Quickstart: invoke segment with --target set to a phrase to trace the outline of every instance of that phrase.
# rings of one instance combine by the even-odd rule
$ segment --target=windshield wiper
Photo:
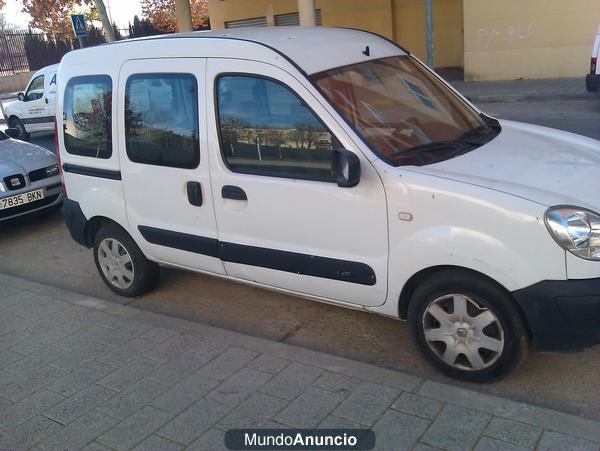
[[[396,158],[402,160],[412,158],[417,158],[422,165],[431,164],[433,163],[450,159],[467,152],[474,146],[472,144],[456,141],[434,141],[413,147],[396,154]]]

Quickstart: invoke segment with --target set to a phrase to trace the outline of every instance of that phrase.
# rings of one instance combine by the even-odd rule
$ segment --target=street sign
[[[74,32],[77,37],[83,37],[87,36],[87,29],[85,23],[85,19],[83,15],[71,15],[71,19]]]

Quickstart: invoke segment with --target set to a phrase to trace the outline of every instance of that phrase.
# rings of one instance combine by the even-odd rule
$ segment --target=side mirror
[[[24,101],[25,97],[24,93],[23,92],[19,92],[17,96],[19,101]]]
[[[6,135],[7,135],[11,138],[18,138],[19,136],[19,130],[15,128],[7,128],[5,131]]]
[[[332,172],[339,187],[351,187],[355,186],[359,183],[361,174],[361,167],[359,158],[353,153],[345,149],[336,149],[333,151],[332,162]]]

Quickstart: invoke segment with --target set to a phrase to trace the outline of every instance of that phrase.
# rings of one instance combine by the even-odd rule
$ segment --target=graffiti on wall
[[[526,26],[515,25],[509,25],[504,28],[499,29],[495,28],[480,28],[478,31],[478,42],[486,49],[492,48],[495,42],[502,41],[510,43],[514,43],[522,41],[532,37],[535,34],[536,28],[534,23],[530,23]]]

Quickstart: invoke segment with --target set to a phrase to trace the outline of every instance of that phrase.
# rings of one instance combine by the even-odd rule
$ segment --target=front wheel
[[[158,265],[148,260],[134,241],[125,230],[114,224],[109,224],[102,227],[96,234],[94,238],[94,257],[97,269],[104,282],[111,290],[120,295],[130,297],[138,296],[152,289],[156,282],[158,269]]]
[[[26,130],[24,124],[21,119],[15,117],[15,118],[12,119],[10,123],[10,127],[13,128],[17,129],[19,134],[18,135],[17,139],[24,141],[28,141],[30,139],[30,135]]]
[[[520,366],[529,352],[529,336],[521,314],[509,294],[500,287],[482,276],[460,271],[449,271],[434,275],[421,284],[415,291],[409,306],[408,319],[412,337],[416,345],[427,360],[442,372],[451,377],[476,382],[486,382],[506,376]]]

